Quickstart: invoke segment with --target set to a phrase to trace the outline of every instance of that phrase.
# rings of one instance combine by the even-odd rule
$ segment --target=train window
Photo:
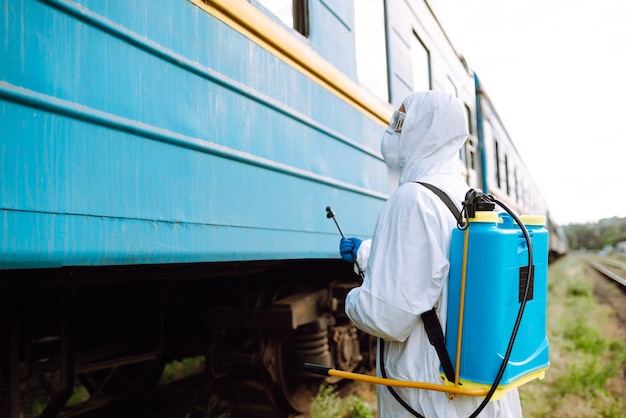
[[[309,33],[308,16],[308,0],[255,0],[265,8],[279,18],[283,23],[306,37]]]
[[[513,170],[513,191],[515,194],[515,198],[519,203],[519,180],[517,177],[517,168]]]
[[[380,98],[387,102],[389,101],[386,39],[384,15],[384,0],[360,0],[354,2],[355,31],[357,75],[360,84],[368,89]]]
[[[430,56],[430,52],[415,32],[411,42],[411,55],[413,82],[413,91],[422,91],[431,89],[431,75]]]
[[[445,78],[444,87],[444,91],[456,97],[458,97],[458,95],[457,88],[453,82],[450,78],[451,77],[447,77]]]
[[[459,150],[459,158],[463,163],[466,167],[468,163],[467,152],[467,151],[466,147],[461,147]],[[466,143],[467,145],[467,140]]]
[[[461,148],[459,152],[459,157],[463,164],[466,169],[466,179],[469,185],[474,185],[476,181],[476,147],[474,141],[472,137],[468,137],[465,143],[464,147]]]
[[[470,136],[466,142],[466,151],[468,160],[467,163],[467,167],[473,170],[476,170],[476,147],[473,139]]]
[[[495,169],[496,183],[498,188],[501,188],[501,182],[500,161],[500,156],[498,140],[494,139],[495,157]]]
[[[505,183],[506,190],[506,194],[509,195],[511,194],[510,185],[509,170],[509,166],[508,157],[505,153],[504,157]]]
[[[471,116],[471,111],[468,105],[464,103],[464,107],[466,116],[466,120],[468,132],[471,135],[473,135],[473,127],[471,121],[472,121]]]

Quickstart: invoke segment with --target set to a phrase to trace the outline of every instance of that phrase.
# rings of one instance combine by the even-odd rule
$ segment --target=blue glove
[[[341,239],[339,248],[342,260],[347,262],[354,263],[355,259],[358,249],[362,242],[362,239],[356,237],[352,237],[348,238],[342,237]]]

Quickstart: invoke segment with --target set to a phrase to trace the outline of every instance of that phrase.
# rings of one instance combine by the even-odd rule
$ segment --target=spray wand
[[[326,213],[327,218],[332,218],[336,225],[339,231],[339,232],[343,238],[346,238],[335,216],[335,214],[331,208],[331,207],[327,206],[326,209],[327,215]],[[350,251],[358,271],[358,273],[360,277],[360,283],[362,284],[364,277],[364,273],[363,271],[358,264],[356,255],[354,251]]]

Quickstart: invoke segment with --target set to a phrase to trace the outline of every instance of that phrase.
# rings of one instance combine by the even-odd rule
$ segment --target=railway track
[[[622,291],[626,292],[626,261],[610,256],[596,256],[587,258],[587,264],[600,273],[620,285]]]
[[[586,265],[596,273],[592,275],[595,284],[594,293],[600,302],[607,305],[611,308],[622,327],[622,332],[626,334],[626,257],[619,258],[616,256],[593,256],[585,258]]]

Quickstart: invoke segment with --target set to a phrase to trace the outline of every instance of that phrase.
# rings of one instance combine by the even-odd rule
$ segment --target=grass
[[[593,417],[612,418],[626,418],[626,380],[623,376],[626,368],[626,336],[618,332],[619,326],[611,316],[611,310],[597,303],[594,296],[594,284],[585,268],[583,261],[575,255],[570,255],[550,265],[547,319],[547,329],[550,346],[550,366],[544,380],[536,380],[520,387],[519,392],[525,418],[589,418]],[[311,408],[311,418],[337,418],[376,417],[375,386],[366,385],[344,399],[338,397],[333,386],[322,386]],[[359,401],[369,409],[363,416],[354,411],[354,405],[359,405]]]
[[[183,360],[175,360],[165,365],[162,375],[159,381],[159,384],[167,384],[203,372],[205,367],[205,360],[204,356],[198,356],[181,359]]]
[[[336,391],[336,386],[332,385],[321,385],[318,395],[313,401],[310,411],[311,418],[372,418],[376,417],[376,401],[375,386],[356,382],[352,387],[352,391],[347,397],[340,397]]]
[[[624,336],[616,335],[616,327],[609,308],[599,305],[594,297],[594,284],[585,268],[583,261],[575,255],[571,255],[551,265],[549,275],[549,289],[547,319],[551,366],[546,373],[546,379],[522,386],[519,390],[525,417],[591,417],[620,418],[624,417],[626,394],[622,377],[626,364],[626,342]]]

